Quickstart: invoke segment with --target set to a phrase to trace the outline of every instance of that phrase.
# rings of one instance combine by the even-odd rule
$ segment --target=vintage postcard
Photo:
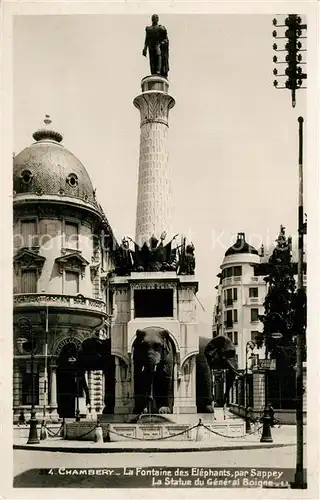
[[[208,2],[127,2],[3,2],[2,7],[2,104],[3,241],[2,276],[3,405],[1,410],[3,498],[112,498],[129,497],[268,498],[317,498],[318,429],[317,378],[317,279],[319,271],[319,224],[317,56],[318,15],[317,2]]]

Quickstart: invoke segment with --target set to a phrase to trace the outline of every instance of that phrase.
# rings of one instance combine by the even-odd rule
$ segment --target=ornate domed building
[[[217,287],[217,301],[214,309],[213,328],[213,335],[227,335],[235,345],[238,359],[238,366],[240,370],[245,369],[246,361],[246,346],[249,341],[254,339],[262,329],[262,324],[259,320],[259,315],[263,314],[263,304],[267,289],[263,276],[254,276],[254,265],[260,264],[260,256],[258,251],[246,241],[244,233],[238,233],[235,243],[226,251],[221,267],[221,271],[218,275],[219,283]],[[223,394],[222,386],[223,380],[216,380],[216,393],[219,400],[219,394]],[[236,395],[232,395],[232,400],[236,398]]]
[[[217,275],[220,283],[216,286],[217,296],[213,316],[213,336],[221,334],[229,337],[235,345],[238,358],[238,369],[246,374],[246,388],[244,382],[244,378],[240,378],[235,382],[231,392],[231,403],[230,407],[234,413],[245,416],[245,407],[252,408],[256,417],[264,406],[265,400],[265,381],[263,371],[258,369],[259,359],[265,359],[265,347],[258,349],[254,342],[263,330],[263,323],[259,320],[259,316],[265,314],[264,303],[268,288],[265,278],[268,273],[268,263],[277,241],[265,249],[261,247],[260,252],[246,242],[245,233],[238,233],[235,243],[226,252],[221,266],[221,272]],[[290,424],[294,421],[293,401],[285,400],[279,386],[276,372],[272,378],[272,372],[270,373],[268,390],[270,395],[278,404],[274,406],[282,421]],[[223,377],[218,375],[215,379],[215,394],[216,402],[220,404],[223,391]],[[296,253],[294,248],[292,257],[294,272],[297,273]],[[282,225],[279,231],[285,233]],[[306,286],[306,275],[303,280]]]
[[[76,395],[73,363],[77,358],[79,348],[84,339],[92,337],[101,328],[107,328],[112,306],[109,302],[107,290],[108,274],[112,269],[112,249],[116,243],[110,226],[96,198],[90,177],[82,163],[62,145],[62,135],[51,128],[51,120],[46,116],[44,128],[32,134],[36,141],[13,158],[14,267],[14,418],[23,410],[27,416],[33,397],[38,418],[74,417]],[[103,372],[94,371],[87,374],[87,385],[92,403],[97,411],[101,411],[103,404]],[[81,387],[77,389],[80,403],[80,413],[85,412],[85,403]]]

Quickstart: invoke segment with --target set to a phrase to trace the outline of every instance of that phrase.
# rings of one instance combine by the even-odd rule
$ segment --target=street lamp
[[[246,344],[245,359],[245,370],[244,391],[245,415],[246,433],[247,433],[251,431],[250,420],[248,415],[247,386],[248,365],[248,354],[250,349],[252,352],[255,347],[255,343],[253,341],[249,340]],[[252,353],[250,357],[251,359],[252,357]]]
[[[19,337],[16,342],[21,345],[29,342],[28,336],[30,336],[31,344],[31,360],[32,382],[32,396],[31,415],[30,420],[29,435],[28,439],[27,444],[37,444],[40,442],[38,437],[37,426],[38,422],[36,418],[35,401],[35,369],[34,356],[35,352],[34,343],[34,334],[31,322],[28,318],[18,318],[17,325],[21,323],[22,325],[24,322],[24,330],[26,334],[26,337]]]
[[[79,422],[80,420],[79,400],[79,378],[77,369],[78,369],[77,365],[76,364],[78,360],[78,349],[77,345],[75,343],[76,351],[76,355],[77,357],[71,356],[68,360],[75,368],[76,391],[76,410],[75,414],[76,422]]]
[[[273,442],[271,431],[271,425],[272,419],[270,407],[268,403],[268,370],[271,369],[271,363],[269,363],[268,354],[267,346],[266,345],[265,364],[264,368],[265,372],[265,404],[263,416],[262,418],[263,426],[262,436],[261,437],[260,442]],[[275,340],[279,340],[284,336],[279,332],[275,332],[268,335],[268,337]],[[273,316],[278,316],[282,321],[282,316],[278,313],[273,313]]]

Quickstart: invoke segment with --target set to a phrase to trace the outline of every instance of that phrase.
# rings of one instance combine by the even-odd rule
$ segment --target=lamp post
[[[268,403],[268,372],[271,367],[269,361],[272,361],[268,357],[268,351],[266,345],[265,364],[264,368],[265,374],[265,404],[263,416],[262,418],[263,426],[262,436],[261,437],[260,442],[273,442],[271,431],[271,425],[272,419],[270,407]],[[269,338],[276,340],[280,340],[283,335],[279,332],[274,332],[269,335]],[[273,313],[273,316],[278,316],[282,320],[281,314],[277,313]]]
[[[29,435],[28,439],[27,444],[37,444],[40,442],[38,437],[37,426],[38,422],[36,418],[35,401],[35,374],[34,351],[35,351],[34,344],[34,334],[31,322],[28,318],[18,318],[17,325],[24,323],[23,330],[27,337],[19,337],[16,343],[25,344],[29,342],[28,336],[30,337],[31,343],[31,360],[32,382],[32,394],[31,415],[30,420]]]
[[[306,489],[307,485],[304,477],[303,464],[303,339],[305,331],[304,305],[305,297],[305,291],[303,282],[304,274],[303,262],[304,254],[304,236],[306,233],[306,224],[304,219],[303,198],[303,128],[304,118],[298,117],[299,131],[299,196],[298,219],[298,247],[299,251],[298,258],[298,312],[299,319],[298,330],[296,334],[297,341],[296,346],[296,433],[296,470],[293,488],[298,489]]]
[[[245,415],[246,433],[251,432],[250,419],[248,415],[248,406],[247,395],[248,397],[247,390],[247,385],[248,365],[248,356],[249,350],[253,351],[255,344],[252,340],[246,342],[245,359],[245,370],[244,391]]]
[[[76,405],[75,418],[76,422],[79,422],[80,420],[79,399],[79,378],[77,369],[78,369],[77,365],[78,357],[78,348],[76,344],[75,343],[76,353],[76,357],[72,356],[67,360],[74,365],[72,366],[75,366],[75,370],[76,390]]]

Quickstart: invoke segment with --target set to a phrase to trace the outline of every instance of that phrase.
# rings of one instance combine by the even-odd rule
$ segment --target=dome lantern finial
[[[46,114],[44,120],[45,128],[40,129],[35,132],[34,131],[33,137],[36,141],[49,140],[60,143],[63,139],[63,136],[58,132],[49,127],[52,123],[52,121],[50,115]]]
[[[48,116],[46,113],[45,117],[44,122],[46,125],[50,125],[52,122],[52,121],[49,114]]]

